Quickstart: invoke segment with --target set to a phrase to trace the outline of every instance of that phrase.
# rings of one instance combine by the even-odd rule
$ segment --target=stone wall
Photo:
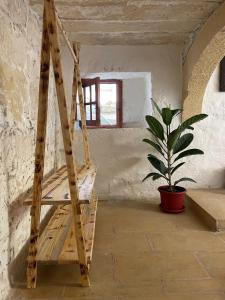
[[[41,25],[39,19],[36,15],[30,8],[26,0],[2,0],[0,4],[0,113],[0,204],[1,217],[0,222],[0,299],[5,299],[9,285],[8,272],[8,268],[10,264],[16,257],[29,236],[30,227],[29,208],[23,207],[20,195],[31,187],[33,178],[34,164],[34,153],[37,111],[40,57],[41,37]],[[49,120],[47,132],[47,144],[45,174],[53,169],[56,163],[55,142],[56,127],[55,106],[55,89],[51,78],[49,97]]]

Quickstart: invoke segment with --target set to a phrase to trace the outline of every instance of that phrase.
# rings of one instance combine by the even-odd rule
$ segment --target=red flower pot
[[[162,210],[163,211],[169,213],[178,213],[183,212],[185,208],[184,204],[186,191],[185,188],[177,186],[175,187],[175,191],[171,192],[170,190],[169,192],[169,186],[161,186],[157,189],[160,193],[161,202],[160,206]]]

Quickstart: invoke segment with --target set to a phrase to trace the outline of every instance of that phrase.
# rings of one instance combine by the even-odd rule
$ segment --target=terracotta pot
[[[163,211],[169,213],[178,213],[183,212],[185,208],[184,204],[186,191],[185,188],[178,186],[176,186],[176,191],[173,192],[169,191],[169,186],[160,186],[158,189],[159,193],[160,191],[161,202],[160,206],[162,210]]]

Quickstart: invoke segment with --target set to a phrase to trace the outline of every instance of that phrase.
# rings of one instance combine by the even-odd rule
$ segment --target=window
[[[122,81],[113,79],[114,80],[100,80],[100,78],[95,78],[93,79],[82,79],[83,88],[84,92],[84,104],[86,112],[86,116],[87,126],[90,128],[97,127],[101,128],[122,127]]]

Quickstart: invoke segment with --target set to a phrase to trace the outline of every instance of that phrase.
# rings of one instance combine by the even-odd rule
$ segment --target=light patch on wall
[[[145,118],[145,114],[151,114],[151,104],[150,100],[152,96],[152,92],[151,73],[147,72],[107,72],[103,73],[96,73],[82,74],[84,78],[94,78],[99,77],[103,80],[110,79],[117,79],[122,80],[123,84],[123,127],[132,128],[141,128],[146,127]]]

